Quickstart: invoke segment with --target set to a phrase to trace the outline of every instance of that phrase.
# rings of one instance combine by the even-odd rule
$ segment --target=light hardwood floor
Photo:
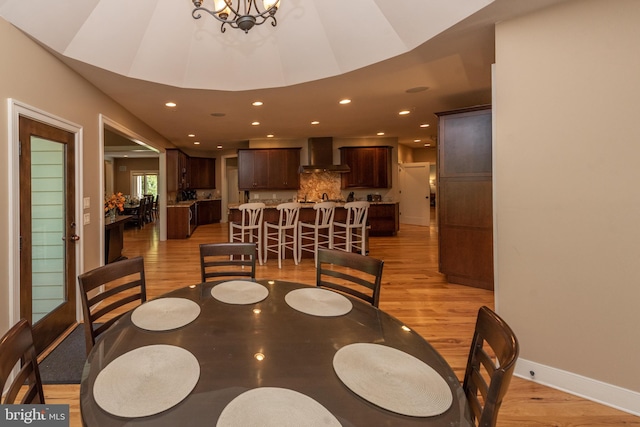
[[[370,255],[385,260],[380,307],[413,328],[429,341],[452,366],[458,377],[462,378],[478,308],[484,304],[493,309],[493,292],[448,283],[438,271],[437,227],[402,226],[396,237],[371,237],[370,242]],[[498,426],[504,427],[517,426],[640,426],[640,418],[519,378],[514,378],[500,412]],[[215,224],[198,227],[191,239],[160,242],[157,228],[150,224],[141,229],[126,229],[124,255],[131,257],[139,255],[144,256],[149,298],[154,298],[171,290],[200,281],[198,244],[227,241],[227,224]],[[278,269],[277,260],[270,257],[266,265],[257,267],[257,278],[273,278],[315,284],[315,271],[312,259],[305,259],[296,267],[291,259],[284,260],[282,270]],[[46,385],[45,392],[48,403],[70,403],[71,427],[80,426],[79,405],[79,385]]]

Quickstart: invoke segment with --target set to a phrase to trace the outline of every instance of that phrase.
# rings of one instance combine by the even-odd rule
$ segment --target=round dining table
[[[397,319],[361,300],[348,297],[353,307],[345,314],[330,316],[311,315],[295,309],[285,301],[287,294],[298,289],[316,288],[304,284],[275,280],[258,280],[269,292],[260,302],[245,304],[230,304],[212,296],[212,290],[218,283],[202,283],[170,292],[158,298],[178,298],[195,302],[200,308],[199,314],[186,325],[170,330],[149,330],[137,326],[130,311],[101,335],[88,356],[82,375],[80,394],[80,406],[83,425],[91,427],[132,426],[164,427],[215,426],[226,407],[239,396],[253,389],[272,388],[292,390],[310,398],[324,407],[345,427],[350,426],[472,426],[469,409],[459,381],[450,366],[428,342]],[[346,346],[357,343],[380,344],[403,352],[425,363],[443,379],[451,392],[451,404],[443,413],[431,416],[401,415],[372,403],[356,394],[340,380],[333,365],[336,352]],[[177,404],[156,414],[145,416],[128,416],[114,415],[101,407],[94,394],[94,386],[101,372],[115,360],[144,347],[157,345],[174,346],[185,350],[195,357],[199,366],[199,376],[190,392]]]

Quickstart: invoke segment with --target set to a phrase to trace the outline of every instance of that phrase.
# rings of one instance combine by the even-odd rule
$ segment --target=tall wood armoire
[[[491,107],[486,105],[438,113],[439,121],[438,150],[438,193],[439,261],[440,272],[446,275],[449,282],[493,290],[494,281],[493,260],[492,175],[492,114]]]

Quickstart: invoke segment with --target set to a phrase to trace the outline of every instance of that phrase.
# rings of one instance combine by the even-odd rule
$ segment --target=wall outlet
[[[83,224],[86,225],[90,224],[90,213],[84,213],[83,218]]]

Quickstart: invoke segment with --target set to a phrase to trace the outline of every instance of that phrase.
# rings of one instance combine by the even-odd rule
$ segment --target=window
[[[131,193],[132,197],[138,198],[138,199],[145,195],[151,194],[155,196],[158,191],[158,171],[132,171],[131,187]]]

